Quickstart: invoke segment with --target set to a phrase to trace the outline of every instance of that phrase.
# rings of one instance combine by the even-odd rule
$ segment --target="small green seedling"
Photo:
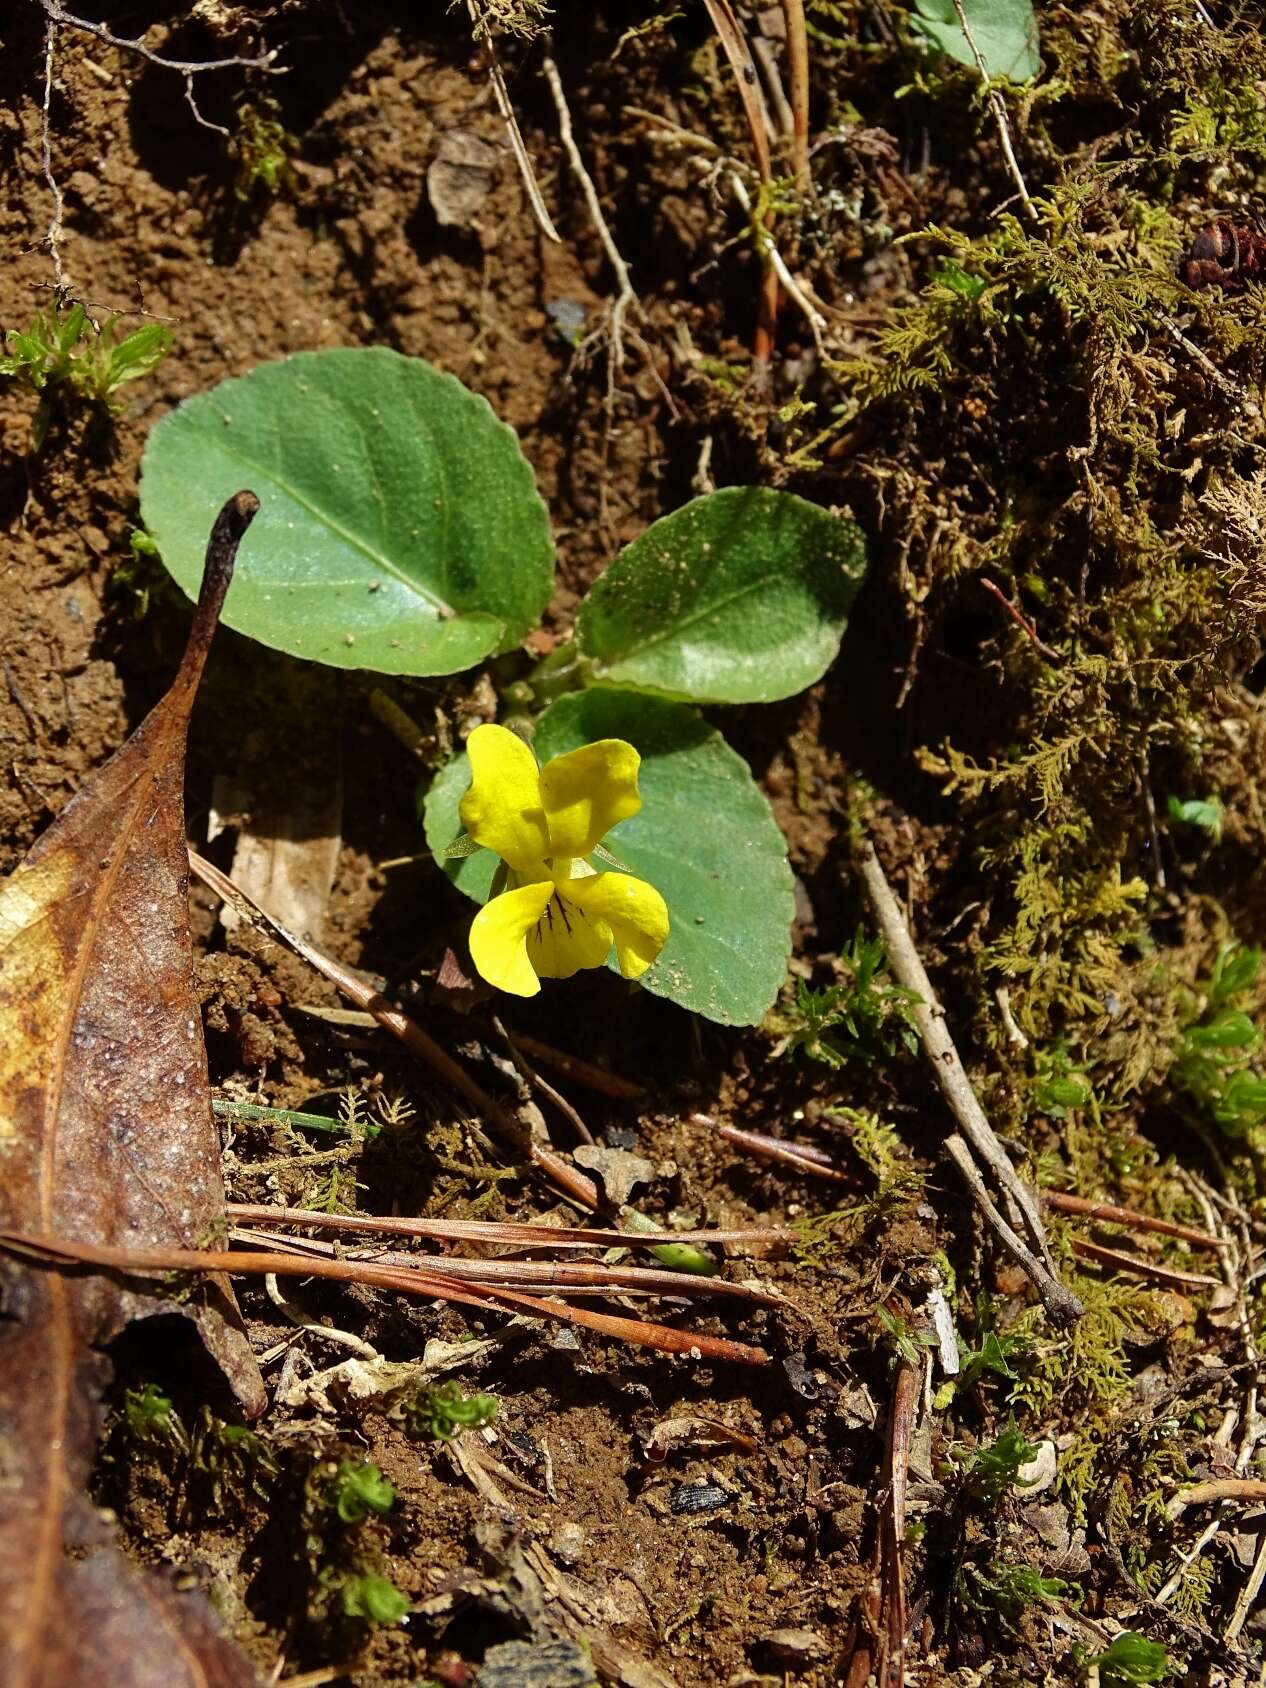
[[[966,1477],[970,1489],[988,1506],[995,1507],[1011,1489],[1020,1483],[1020,1470],[1036,1458],[1038,1449],[1027,1441],[1012,1421],[992,1443],[978,1451],[967,1469]]]
[[[444,1442],[452,1441],[463,1429],[482,1427],[495,1421],[499,1405],[496,1397],[481,1392],[464,1396],[459,1383],[451,1382],[426,1388],[402,1407],[404,1425],[410,1434]]]
[[[866,937],[860,926],[841,955],[851,979],[823,990],[811,990],[798,980],[796,986],[796,1012],[801,1022],[790,1034],[787,1046],[837,1069],[853,1059],[867,1064],[893,1057],[903,1050],[913,1055],[919,1044],[911,1009],[919,999],[913,991],[886,981],[884,971],[886,956],[882,939]]]
[[[1072,1590],[1063,1579],[1043,1577],[1029,1565],[995,1561],[982,1566],[966,1565],[959,1582],[959,1592],[964,1604],[986,1621],[992,1619],[997,1628],[1008,1634],[1014,1634],[1025,1611],[1048,1602],[1072,1599],[1073,1605],[1080,1601],[1080,1591]]]
[[[44,443],[58,397],[68,391],[111,412],[118,409],[117,392],[124,385],[149,374],[164,360],[173,342],[169,328],[150,322],[119,338],[119,316],[112,316],[99,326],[92,322],[81,302],[66,310],[60,303],[37,313],[28,332],[9,331],[5,338],[8,353],[0,358],[0,373],[42,395],[32,427],[32,449],[38,451]]]
[[[270,100],[257,106],[245,101],[237,109],[238,129],[230,144],[230,150],[237,164],[234,192],[239,201],[246,202],[260,189],[270,196],[279,192],[293,192],[299,181],[290,157],[299,146],[296,137],[286,131],[279,119],[279,108]]]
[[[1219,796],[1215,794],[1206,799],[1181,800],[1172,794],[1167,800],[1167,811],[1172,820],[1197,827],[1206,832],[1214,844],[1221,843],[1223,830],[1224,812]]]
[[[894,1350],[892,1364],[899,1359],[914,1367],[921,1367],[923,1351],[932,1345],[933,1339],[930,1335],[914,1330],[906,1319],[891,1312],[883,1306],[877,1306],[876,1315]]]
[[[127,1390],[124,1405],[124,1417],[130,1431],[138,1440],[156,1442],[179,1447],[187,1446],[187,1436],[171,1399],[160,1391],[157,1385],[149,1382],[142,1390]]]
[[[1170,1663],[1165,1647],[1136,1633],[1127,1631],[1116,1637],[1107,1649],[1092,1656],[1082,1656],[1081,1662],[1088,1675],[1092,1668],[1097,1671],[1100,1688],[1132,1688],[1138,1684],[1155,1684],[1173,1674],[1174,1666]]]
[[[1177,1083],[1228,1135],[1244,1137],[1266,1123],[1266,1081],[1254,1070],[1253,1061],[1263,1045],[1262,1031],[1239,1004],[1256,982],[1262,959],[1261,951],[1231,940],[1221,945],[1211,975],[1199,985],[1201,1009],[1198,1019],[1186,1025],[1177,1048],[1172,1074]]]
[[[381,1625],[391,1625],[399,1623],[409,1611],[409,1601],[394,1584],[382,1576],[373,1574],[350,1575],[342,1581],[338,1592],[343,1615]]]
[[[395,1504],[396,1492],[392,1484],[384,1477],[376,1464],[343,1461],[330,1487],[329,1498],[341,1522],[348,1525],[360,1524],[371,1514],[386,1515]]]

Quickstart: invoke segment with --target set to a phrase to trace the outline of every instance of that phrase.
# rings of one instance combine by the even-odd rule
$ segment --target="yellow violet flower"
[[[493,850],[506,863],[506,889],[490,899],[474,919],[469,938],[472,960],[482,977],[500,990],[527,997],[539,993],[541,977],[565,978],[605,962],[614,943],[622,976],[636,979],[652,964],[667,938],[669,923],[665,901],[653,887],[625,872],[598,872],[587,862],[611,827],[637,813],[642,805],[636,782],[641,758],[633,746],[618,738],[599,741],[557,757],[540,769],[530,748],[512,732],[494,724],[476,727],[467,744],[473,779],[460,804],[460,816],[472,843]]]

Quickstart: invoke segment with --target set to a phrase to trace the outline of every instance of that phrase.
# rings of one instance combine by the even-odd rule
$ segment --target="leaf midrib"
[[[777,586],[778,582],[769,578],[749,582],[687,616],[677,620],[662,632],[651,636],[629,647],[613,659],[598,659],[598,668],[609,673],[621,662],[625,662],[672,640],[679,638],[681,634],[718,611],[725,609],[744,598],[772,585]],[[749,658],[755,654],[744,652],[742,657]]]
[[[412,592],[434,610],[437,620],[455,618],[464,614],[438,595],[429,590],[423,582],[405,572],[388,558],[351,532],[300,493],[278,473],[268,467],[261,465],[226,442],[222,440],[216,443],[224,455],[242,464],[258,480],[266,478],[279,490],[288,496],[301,508],[327,527],[342,540]],[[279,577],[277,583],[289,585],[295,584]],[[328,582],[318,582],[320,589],[328,590]],[[495,621],[503,618],[490,616]],[[231,420],[225,416],[226,425]]]

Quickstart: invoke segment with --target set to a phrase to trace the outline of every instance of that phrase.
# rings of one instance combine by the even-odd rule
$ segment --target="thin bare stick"
[[[911,1009],[924,1051],[943,1095],[978,1160],[992,1172],[1002,1193],[1016,1205],[1033,1249],[1026,1247],[989,1199],[963,1140],[952,1136],[945,1145],[965,1175],[987,1219],[1006,1248],[1030,1276],[1050,1316],[1061,1325],[1075,1322],[1085,1311],[1077,1297],[1059,1282],[1035,1198],[1016,1172],[983,1111],[947,1029],[944,1014],[914,944],[905,919],[869,840],[864,842],[861,854],[862,878],[884,941],[890,965],[899,983],[916,995]]]
[[[953,0],[958,20],[982,80],[986,85],[986,99],[997,125],[1005,162],[1029,220],[1034,223],[1038,222],[1037,212],[1029,195],[1012,143],[1005,103],[997,90],[989,87],[990,72],[978,45],[966,14],[962,0]]]
[[[483,1090],[465,1069],[399,1009],[393,1007],[352,972],[285,927],[254,903],[224,873],[191,850],[188,857],[194,872],[253,927],[266,926],[340,989],[342,993],[400,1040],[411,1053],[468,1102],[518,1155],[535,1164],[556,1186],[578,1204],[595,1212],[604,1205],[593,1180],[536,1140],[518,1118]]]
[[[1229,1645],[1236,1642],[1250,1613],[1254,1610],[1266,1578],[1266,1535],[1260,1541],[1258,1553],[1250,1575],[1239,1597],[1224,1634],[1224,1640]]]
[[[984,1218],[1002,1246],[1029,1276],[1052,1319],[1063,1325],[1071,1324],[1085,1312],[1081,1302],[1065,1288],[1033,1253],[1004,1217],[990,1195],[966,1142],[955,1132],[945,1140],[945,1149],[958,1168]]]
[[[725,1339],[598,1313],[506,1289],[479,1288],[436,1274],[375,1267],[365,1263],[273,1252],[249,1253],[153,1248],[123,1249],[7,1230],[0,1230],[0,1246],[50,1265],[78,1265],[136,1274],[173,1271],[315,1277],[379,1288],[473,1307],[494,1308],[586,1327],[625,1341],[673,1353],[758,1364],[768,1363],[764,1350]]]
[[[1071,1241],[1071,1249],[1077,1256],[1162,1285],[1182,1290],[1200,1290],[1219,1287],[1222,1280],[1209,1275],[1184,1271],[1075,1236]]]
[[[1252,417],[1260,416],[1260,410],[1256,403],[1215,365],[1209,357],[1179,326],[1167,313],[1157,311],[1157,318],[1170,336],[1202,369],[1221,393],[1238,409]]]
[[[1176,1518],[1192,1506],[1227,1500],[1237,1500],[1254,1503],[1266,1502],[1266,1479],[1234,1477],[1208,1480],[1178,1491],[1167,1504],[1166,1510],[1171,1518]]]
[[[611,343],[611,360],[617,369],[624,367],[623,327],[626,315],[630,310],[640,316],[640,308],[627,265],[617,247],[601,207],[596,188],[575,141],[570,112],[557,67],[552,58],[545,57],[542,68],[555,105],[562,144],[572,170],[580,186],[589,215],[617,281],[618,293],[609,310],[609,328]]]
[[[643,1087],[618,1075],[611,1073],[567,1052],[559,1050],[525,1033],[516,1030],[511,1033],[512,1038],[521,1050],[539,1064],[551,1068],[562,1076],[610,1098],[622,1101],[639,1100],[645,1093]]]
[[[823,1151],[741,1128],[723,1124],[703,1113],[695,1112],[688,1116],[690,1122],[707,1127],[724,1140],[756,1157],[785,1164],[805,1173],[833,1181],[857,1184],[852,1175],[837,1167]]]
[[[705,5],[733,72],[750,131],[762,188],[770,191],[773,180],[767,128],[768,119],[763,107],[755,66],[740,24],[729,0],[705,0]],[[757,364],[767,368],[772,358],[779,302],[779,281],[769,250],[763,249],[760,254],[763,261],[758,323],[752,352]],[[763,220],[766,232],[773,232],[774,214],[771,206]]]
[[[489,78],[500,114],[506,125],[508,136],[534,217],[542,233],[552,242],[561,244],[561,238],[546,207],[533,166],[521,133],[496,52],[492,34],[475,0],[467,0],[474,36],[483,46],[488,56]]]
[[[790,78],[790,98],[793,120],[793,165],[797,197],[803,202],[807,198],[810,188],[808,140],[809,136],[809,53],[803,0],[781,0],[786,29]]]
[[[579,1139],[584,1143],[593,1144],[595,1140],[584,1119],[568,1099],[534,1069],[498,1017],[493,1015],[492,1025],[505,1044],[516,1069],[526,1084],[550,1101],[568,1122]]]
[[[720,1246],[765,1245],[785,1239],[793,1234],[788,1227],[631,1232],[608,1228],[563,1227],[544,1223],[500,1222],[337,1214],[274,1205],[227,1203],[226,1216],[237,1224],[281,1224],[323,1230],[477,1242],[489,1245],[543,1247],[551,1250],[580,1247],[653,1247],[671,1243],[712,1244]]]
[[[184,81],[186,101],[196,122],[201,126],[231,139],[231,132],[227,127],[213,122],[203,116],[197,105],[193,88],[194,77],[207,72],[232,68],[260,69],[270,74],[285,74],[285,69],[274,64],[278,50],[272,49],[257,57],[234,55],[206,61],[190,61],[169,58],[145,46],[143,40],[117,36],[102,24],[68,13],[57,0],[38,0],[50,24],[57,24],[92,35],[120,50],[134,53],[156,67],[180,73]]]
[[[905,1681],[904,1655],[907,1625],[907,1602],[903,1559],[906,1534],[906,1506],[911,1445],[919,1395],[917,1369],[905,1359],[898,1361],[889,1420],[886,1466],[887,1500],[881,1530],[881,1560],[883,1624],[880,1639],[878,1681],[888,1688],[901,1688]]]
[[[995,597],[1004,610],[1024,633],[1043,656],[1055,666],[1062,666],[1064,659],[1062,654],[1042,641],[1033,624],[1012,601],[1007,598],[992,580],[982,576],[979,583]]]
[[[765,225],[756,231],[758,240],[768,264],[772,266],[778,281],[804,315],[809,324],[818,352],[824,352],[821,330],[827,326],[827,320],[809,299],[787,266],[773,238],[771,222],[767,220]],[[741,178],[736,170],[731,169],[728,174],[732,191],[743,210],[750,215],[751,199]]]
[[[1153,1232],[1173,1237],[1197,1247],[1218,1250],[1233,1246],[1230,1241],[1204,1231],[1111,1203],[1098,1201],[1062,1192],[1048,1190],[1042,1192],[1042,1200],[1047,1207],[1064,1213],[1121,1225],[1136,1230]]]
[[[339,1244],[306,1237],[295,1238],[243,1227],[234,1231],[234,1239],[254,1248],[261,1245],[291,1253],[324,1258],[338,1258],[396,1269],[429,1272],[479,1286],[520,1288],[537,1293],[569,1294],[586,1290],[607,1293],[635,1290],[682,1299],[713,1296],[769,1305],[786,1305],[776,1292],[722,1278],[649,1267],[612,1265],[598,1262],[503,1259],[492,1260],[386,1251],[345,1252]]]
[[[61,257],[60,244],[63,230],[64,198],[53,171],[51,152],[51,104],[56,33],[57,25],[50,14],[46,21],[45,46],[44,87],[41,132],[41,152],[43,173],[53,201],[53,207],[45,238],[52,262],[55,290],[60,294],[65,288],[65,276]]]

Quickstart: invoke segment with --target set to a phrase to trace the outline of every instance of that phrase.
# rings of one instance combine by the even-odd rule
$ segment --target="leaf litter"
[[[0,890],[0,1022],[8,1032],[0,1056],[0,1226],[122,1249],[195,1245],[223,1219],[224,1191],[193,972],[183,803],[187,724],[242,538],[259,505],[253,494],[241,491],[220,511],[207,550],[203,585],[181,666],[168,692],[136,731],[63,811]],[[5,1320],[0,1327],[0,1467],[7,1492],[0,1524],[0,1631],[5,1637],[4,1688],[63,1688],[92,1679],[160,1684],[246,1683],[255,1679],[244,1658],[215,1634],[209,1611],[129,1569],[85,1495],[110,1367],[102,1351],[130,1321],[177,1310],[192,1319],[247,1415],[259,1415],[267,1400],[227,1281],[213,1278],[179,1304],[154,1287],[138,1291],[103,1273],[73,1275],[9,1258],[0,1263]]]

